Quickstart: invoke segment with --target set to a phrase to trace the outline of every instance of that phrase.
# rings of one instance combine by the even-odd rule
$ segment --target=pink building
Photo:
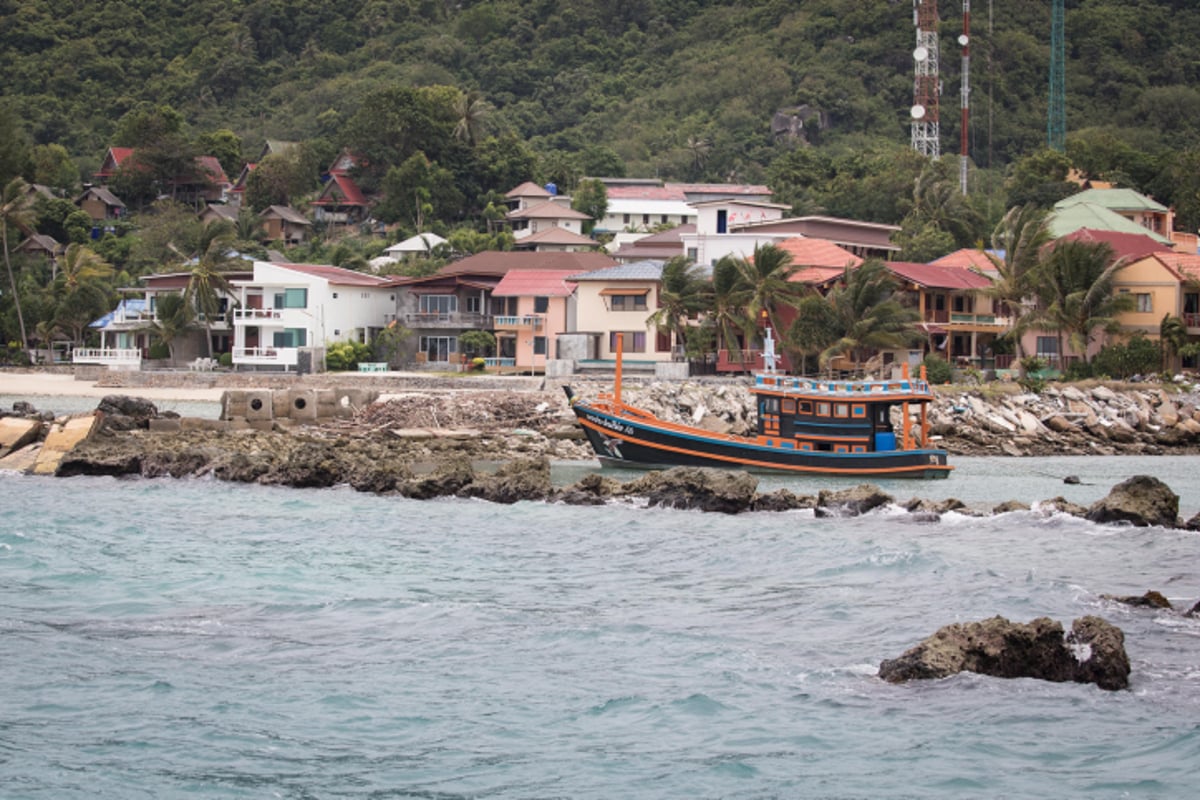
[[[498,312],[493,318],[493,326],[497,340],[497,355],[503,359],[513,359],[513,365],[520,369],[538,370],[545,368],[546,359],[555,357],[550,348],[558,335],[567,331],[569,300],[576,286],[565,279],[580,270],[513,269],[507,272],[492,292],[493,306]],[[502,304],[504,314],[498,313]]]

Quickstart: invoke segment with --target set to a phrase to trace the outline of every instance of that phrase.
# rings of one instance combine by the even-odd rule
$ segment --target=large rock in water
[[[756,494],[757,479],[745,472],[728,472],[709,468],[675,467],[667,470],[651,472],[624,485],[620,494],[646,497],[649,505],[680,509],[687,509],[734,514],[750,510]]]
[[[1094,683],[1106,690],[1127,689],[1130,666],[1121,630],[1097,617],[1089,616],[1074,621],[1071,633],[1065,636],[1061,623],[1043,617],[1026,624],[1013,622],[998,616],[988,620],[948,625],[897,658],[883,661],[878,675],[888,682],[897,683],[915,679],[943,678],[965,671],[1005,678],[1031,677],[1056,682]]]
[[[111,430],[123,431],[148,428],[149,420],[159,418],[159,412],[155,404],[143,398],[120,395],[106,395],[101,400],[96,409],[104,415],[104,428]]]
[[[1093,504],[1087,511],[1087,519],[1097,523],[1129,522],[1136,526],[1153,526],[1174,527],[1178,525],[1179,497],[1163,482],[1150,476],[1138,475],[1115,486],[1106,497]]]
[[[862,484],[856,487],[838,491],[823,490],[819,491],[817,507],[814,514],[819,517],[848,516],[861,515],[881,506],[894,503],[894,498],[873,484]]]

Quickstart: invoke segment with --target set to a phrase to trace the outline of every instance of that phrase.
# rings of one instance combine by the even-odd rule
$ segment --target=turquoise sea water
[[[408,500],[335,490],[295,490],[192,481],[0,477],[0,798],[357,798],[1192,797],[1200,754],[1200,620],[1113,604],[1100,596],[1158,590],[1186,609],[1200,597],[1200,535],[1183,531],[1096,526],[1078,519],[1018,513],[983,519],[954,516],[926,525],[891,510],[855,519],[817,520],[807,511],[724,516],[659,509]],[[875,678],[877,668],[943,625],[998,615],[1021,621],[1099,614],[1124,629],[1134,672],[1130,691],[969,675],[893,687]],[[1094,459],[1081,462],[963,459],[951,481],[906,484],[895,494],[941,497],[995,489],[991,499],[1040,499],[1070,490],[1103,495],[1115,480],[1149,468],[1180,491],[1196,459]],[[1065,487],[1044,475],[1089,472],[1106,475],[1104,486]],[[1200,505],[1194,488],[1181,509],[1189,517]],[[560,477],[591,468],[560,464]]]

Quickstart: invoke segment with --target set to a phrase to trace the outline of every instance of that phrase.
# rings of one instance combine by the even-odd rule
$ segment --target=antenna
[[[970,0],[963,0],[963,32],[957,39],[962,48],[961,103],[960,160],[960,185],[961,193],[965,196],[968,192],[967,182],[968,166],[968,137],[969,87],[969,48],[970,36],[969,32]]]
[[[939,125],[939,82],[937,24],[938,16],[936,0],[913,0],[916,31],[916,46],[913,51],[914,67],[914,100],[910,110],[912,147],[919,152],[934,159],[940,158]]]

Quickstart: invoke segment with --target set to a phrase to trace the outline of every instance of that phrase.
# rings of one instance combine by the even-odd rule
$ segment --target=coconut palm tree
[[[457,120],[453,133],[454,138],[472,147],[480,140],[490,124],[489,116],[494,107],[485,99],[481,93],[475,90],[469,90],[460,94],[454,103],[454,112]]]
[[[725,255],[714,264],[708,318],[716,333],[718,349],[740,350],[739,338],[744,337],[748,340],[753,331],[753,320],[748,320],[745,309],[749,294],[742,280],[737,258]]]
[[[28,352],[28,339],[18,290],[10,258],[9,235],[10,226],[27,235],[32,232],[35,218],[27,183],[19,176],[7,184],[0,199],[0,238],[2,245],[4,258],[17,317],[23,351]]]
[[[883,262],[872,258],[854,269],[847,268],[841,282],[831,290],[825,299],[832,311],[829,322],[833,341],[820,353],[819,362],[823,369],[837,356],[851,355],[859,371],[867,351],[901,347],[918,339],[917,325],[921,319],[918,310],[903,305],[896,296],[897,282]]]
[[[1168,314],[1163,317],[1160,326],[1160,339],[1162,350],[1162,369],[1164,373],[1169,371],[1175,358],[1180,354],[1181,349],[1187,346],[1188,340],[1187,323],[1180,317]]]
[[[1115,259],[1111,246],[1103,242],[1059,240],[1045,259],[1039,294],[1041,307],[1034,320],[1038,324],[1043,324],[1058,333],[1060,357],[1064,352],[1064,335],[1072,348],[1088,363],[1088,348],[1097,327],[1110,334],[1119,330],[1118,313],[1133,310],[1135,301],[1132,295],[1114,293],[1113,286],[1116,274],[1125,264],[1124,260]]]
[[[83,336],[89,323],[109,305],[109,291],[102,282],[113,275],[114,270],[103,258],[89,248],[77,242],[68,246],[59,263],[58,273],[52,285],[52,294],[56,298],[54,319],[58,326],[70,332],[74,346],[83,345]]]
[[[997,273],[990,288],[986,292],[1012,320],[1012,332],[1019,361],[1023,355],[1021,339],[1036,311],[1034,300],[1044,246],[1052,240],[1046,211],[1031,204],[1011,208],[993,231],[991,242],[994,250],[1003,253],[1003,258],[990,253],[986,254]]]
[[[784,306],[795,307],[806,292],[804,285],[789,281],[798,268],[792,264],[790,253],[773,244],[757,245],[750,260],[738,259],[734,261],[746,300],[744,307],[745,323],[744,329],[748,336],[758,323],[765,321],[777,332],[782,330],[778,311]]]
[[[225,221],[217,221],[206,226],[201,232],[184,297],[204,324],[208,357],[213,357],[212,336],[212,322],[219,315],[222,297],[231,293],[231,286],[224,273],[228,271],[235,258],[230,249],[235,235],[235,230],[231,224]]]
[[[685,345],[690,331],[689,320],[694,318],[709,305],[710,285],[702,269],[681,255],[668,260],[663,268],[659,296],[659,307],[648,319],[660,332],[674,335],[676,343]]]
[[[175,357],[175,344],[193,327],[194,321],[193,308],[183,294],[173,292],[157,296],[155,304],[155,315],[153,321],[144,329],[149,332],[161,343],[167,346],[170,359],[173,364]]]

